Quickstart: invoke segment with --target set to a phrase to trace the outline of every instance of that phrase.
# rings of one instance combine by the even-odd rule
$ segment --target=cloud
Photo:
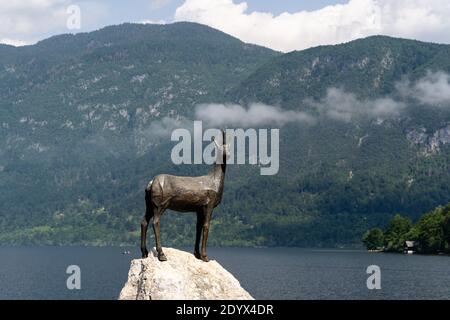
[[[336,44],[371,35],[380,34],[438,42],[450,43],[450,18],[450,2],[446,0],[350,0],[346,3],[327,6],[317,10],[309,11],[287,12],[277,15],[267,12],[249,12],[247,3],[240,0],[187,0],[175,10],[174,19],[178,21],[191,21],[206,24],[230,34],[246,42],[258,44],[282,51],[298,50],[324,44]],[[67,13],[66,8],[72,4],[79,4],[82,10],[82,30],[87,31],[107,24],[123,22],[109,19],[114,15],[109,12],[115,6],[114,2],[94,0],[0,0],[0,39],[10,39],[27,43],[33,43],[48,36],[60,33],[75,32],[66,28]],[[175,2],[171,0],[150,0],[143,10],[157,10],[168,7]]]
[[[311,123],[315,121],[311,116],[303,112],[300,112],[288,110],[283,110],[277,107],[267,105],[260,103],[255,103],[246,108],[242,106],[234,104],[203,104],[196,107],[196,119],[205,121],[208,125],[221,127],[225,126],[256,127],[264,125],[273,125],[282,126],[288,123]]]
[[[145,19],[147,20],[142,20],[137,22],[137,23],[144,24],[157,24],[162,25],[166,24],[166,21],[164,20],[153,20]]]
[[[450,107],[450,75],[441,71],[436,72],[428,72],[427,75],[413,83],[408,80],[406,80],[397,84],[397,88],[402,96],[413,98],[425,105],[443,107]]]
[[[1,38],[0,40],[0,44],[3,44],[15,46],[23,46],[29,44],[25,41],[12,39],[5,38]]]
[[[364,117],[375,118],[385,118],[394,117],[399,115],[406,110],[407,106],[413,101],[429,106],[444,107],[450,107],[450,75],[442,71],[436,72],[429,72],[423,77],[413,82],[407,79],[400,81],[395,85],[396,89],[393,94],[396,98],[389,96],[376,99],[360,99],[354,94],[339,88],[329,88],[324,98],[317,102],[309,101],[304,102],[317,110],[321,114],[333,119],[348,122],[356,118]]]
[[[65,2],[62,0],[12,0],[4,1],[5,0],[1,1],[1,7],[2,11],[8,12],[17,11],[15,10],[36,9],[47,9],[55,5],[56,4]]]
[[[397,101],[389,97],[385,97],[371,100],[362,100],[357,98],[355,94],[343,90],[338,88],[329,88],[325,97],[318,102],[306,102],[318,110],[320,114],[328,117],[332,119],[348,122],[356,118],[364,117],[375,118],[381,117],[384,118],[399,115],[406,107],[405,103]]]
[[[173,130],[177,128],[183,128],[187,126],[187,120],[183,118],[177,119],[169,117],[163,117],[163,118],[151,122],[149,127],[144,131],[147,136],[152,140],[158,140],[161,138],[171,137],[170,136]]]
[[[283,126],[289,123],[314,124],[319,117],[325,117],[340,121],[349,122],[356,119],[365,118],[387,118],[398,116],[406,107],[405,103],[389,97],[363,100],[357,98],[355,94],[338,88],[329,88],[325,96],[320,101],[314,101],[308,100],[304,101],[304,105],[309,107],[310,113],[300,111],[284,110],[278,107],[268,105],[260,103],[255,103],[251,104],[246,108],[240,105],[232,104],[203,104],[197,106],[195,114],[197,120],[202,120],[208,125],[214,127],[223,127],[230,126],[247,128],[250,127],[269,126],[274,125],[279,126]]]
[[[70,5],[79,5],[81,9],[81,25],[83,29],[87,29],[93,26],[98,26],[99,21],[103,19],[107,13],[107,6],[97,0],[86,0],[82,1],[70,0],[0,0],[0,43],[4,43],[17,45],[30,44],[34,43],[46,37],[56,34],[77,32],[67,28],[67,21],[71,14],[66,11]]]
[[[196,107],[196,118],[203,121],[212,126],[228,126],[255,127],[265,125],[273,125],[282,126],[288,123],[304,123],[311,124],[315,123],[318,117],[326,117],[340,121],[349,122],[357,119],[390,118],[399,116],[406,112],[412,99],[425,105],[450,107],[450,74],[440,71],[435,73],[429,72],[425,76],[412,83],[408,80],[399,81],[396,85],[396,90],[390,95],[375,99],[360,99],[353,93],[340,88],[330,87],[322,99],[315,101],[306,99],[303,104],[309,107],[310,113],[282,109],[278,107],[271,106],[261,103],[253,103],[246,108],[240,105],[232,104],[203,104]]]
[[[412,100],[425,105],[444,107],[450,107],[450,75],[442,71],[429,72],[423,77],[413,82],[406,80],[398,82],[392,95],[385,96],[375,99],[360,99],[353,93],[340,88],[332,87],[328,88],[325,95],[319,101],[306,100],[302,103],[309,108],[309,113],[290,110],[284,110],[280,108],[259,103],[250,104],[248,108],[234,104],[203,104],[196,107],[196,119],[205,121],[208,125],[221,127],[226,126],[255,127],[266,125],[273,125],[282,126],[288,123],[297,123],[314,124],[319,117],[325,117],[339,121],[350,122],[357,119],[394,118],[400,116],[405,113]]]
[[[69,5],[69,1],[61,0],[27,0],[23,1],[15,0],[10,1],[1,1],[0,10],[0,37],[2,43],[13,43],[13,44],[34,42],[44,33],[50,30],[54,30],[59,24],[64,27],[66,22],[67,16],[65,9]]]
[[[154,146],[164,141],[169,141],[172,133],[176,129],[181,128],[185,128],[189,130],[192,126],[192,122],[188,121],[187,119],[182,117],[174,118],[166,116],[158,119],[154,119],[149,125],[139,126],[134,129],[133,139],[133,143],[136,148],[139,155],[143,154],[150,150]]]
[[[247,2],[236,3],[232,0],[186,0],[175,12],[175,21],[190,21],[205,24],[223,31],[249,43],[254,43],[284,52],[303,49],[314,46],[328,44],[337,44],[372,35],[381,34],[399,37],[412,38],[427,41],[450,42],[450,18],[450,2],[446,0],[351,0],[347,3],[328,6],[314,11],[301,11],[294,13],[285,13],[275,16],[271,13],[265,12],[249,12]]]

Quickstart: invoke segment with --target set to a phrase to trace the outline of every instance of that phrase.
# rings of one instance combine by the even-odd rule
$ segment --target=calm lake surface
[[[210,258],[216,260],[236,277],[244,288],[257,299],[450,299],[450,257],[372,253],[361,251],[302,249],[295,248],[209,248],[208,254]],[[0,247],[0,299],[116,299],[127,278],[130,260],[139,257],[138,248],[98,247]],[[78,265],[81,269],[81,290],[67,290],[66,285],[67,275],[66,268],[70,265]],[[381,290],[368,290],[366,284],[367,277],[366,268],[370,265],[378,265],[381,269]],[[131,255],[122,255],[123,250],[131,250]]]

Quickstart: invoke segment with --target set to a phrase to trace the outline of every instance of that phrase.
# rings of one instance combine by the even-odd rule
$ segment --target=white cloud
[[[82,1],[70,0],[0,0],[0,43],[16,44],[30,44],[55,34],[70,33],[75,31],[67,29],[67,21],[70,16],[67,11],[68,6],[75,4],[81,6],[81,16],[82,28],[93,26],[97,26],[99,21],[104,17],[107,12],[107,8],[105,4],[95,0],[86,0]]]
[[[186,0],[175,12],[175,20],[192,21],[209,25],[239,38],[244,41],[265,46],[282,51],[298,50],[322,44],[335,44],[371,35],[378,34],[420,39],[425,41],[450,42],[450,1],[446,0],[351,0],[347,3],[328,6],[318,10],[289,13],[274,15],[269,12],[249,12],[247,3],[240,0]],[[98,0],[0,0],[0,38],[31,43],[54,34],[72,32],[66,28],[67,13],[65,9],[72,4],[79,4],[82,9],[82,18],[84,31],[99,27],[104,23],[112,23],[108,18],[108,8],[114,8],[114,4]],[[149,0],[148,5],[151,9],[155,10],[168,6],[173,0]],[[280,0],[279,5],[284,6]],[[163,21],[153,21],[159,23]]]
[[[381,119],[394,118],[405,114],[412,99],[425,105],[441,107],[450,107],[450,75],[442,71],[433,73],[429,72],[423,77],[413,82],[406,80],[401,81],[396,84],[396,91],[391,95],[373,99],[360,99],[353,93],[340,88],[330,87],[322,98],[316,101],[307,98],[303,103],[311,111],[307,113],[284,109],[260,103],[249,104],[248,108],[234,104],[203,104],[196,107],[196,119],[205,121],[210,126],[225,126],[256,127],[266,125],[273,125],[282,126],[288,123],[295,123],[314,124],[319,117],[325,117],[340,121],[348,122],[359,119]]]
[[[152,121],[148,129],[143,132],[150,140],[157,140],[163,138],[169,137],[174,129],[186,126],[186,121],[184,118],[176,119],[169,117],[162,117],[164,118]]]
[[[342,89],[333,87],[328,89],[326,94],[319,102],[311,101],[305,102],[320,112],[319,114],[324,115],[330,118],[347,122],[359,117],[380,118],[387,118],[397,116],[404,112],[411,101],[415,101],[427,106],[444,107],[450,107],[450,75],[442,71],[436,72],[429,72],[423,77],[413,82],[409,80],[402,80],[396,84],[395,98],[388,96],[376,99],[359,99],[354,93],[348,92]]]
[[[426,41],[450,42],[450,18],[450,2],[446,0],[351,0],[347,3],[329,6],[313,11],[302,11],[294,13],[283,13],[276,16],[266,12],[248,12],[247,2],[236,3],[231,0],[187,0],[176,10],[175,21],[190,21],[205,24],[223,31],[247,42],[261,45],[285,52],[295,50],[299,50],[318,45],[343,43],[358,38],[379,34],[418,39]]]
[[[356,117],[364,117],[375,118],[380,117],[384,118],[398,115],[407,106],[402,102],[397,101],[389,97],[385,97],[372,100],[361,100],[357,98],[355,94],[336,88],[329,88],[325,97],[319,102],[308,102],[319,111],[319,113],[333,119],[348,122],[352,120]]]
[[[66,23],[67,15],[65,10],[70,1],[62,0],[27,0],[23,1],[15,0],[0,0],[0,38],[3,43],[7,43],[8,38],[10,43],[27,43],[34,42],[39,39],[41,35],[51,30],[57,29],[60,25],[64,27]]]
[[[421,104],[442,107],[450,107],[450,75],[441,71],[437,72],[428,72],[426,76],[418,80],[412,84],[408,81],[400,82],[397,86],[397,88],[402,95],[418,100]]]
[[[29,44],[25,41],[12,39],[5,38],[1,38],[0,40],[0,44],[3,44],[10,45],[18,47],[19,46],[23,46]]]
[[[136,23],[145,24],[166,24],[166,21],[164,20],[151,20],[145,19],[147,20],[142,20]]]
[[[208,125],[215,126],[226,126],[255,127],[266,125],[273,125],[282,126],[288,123],[310,123],[314,122],[313,118],[306,113],[281,109],[277,107],[267,105],[260,103],[255,103],[246,108],[242,106],[233,104],[203,104],[196,107],[196,119],[205,121]]]
[[[0,3],[1,7],[1,11],[10,12],[18,10],[33,9],[47,9],[59,3],[63,3],[65,0],[2,0]]]
[[[305,101],[304,104],[310,107],[311,113],[291,110],[284,110],[278,107],[257,103],[250,104],[247,108],[240,105],[232,104],[203,104],[196,107],[196,119],[204,121],[208,125],[215,127],[231,126],[247,128],[272,125],[283,126],[289,123],[314,124],[319,117],[327,117],[336,120],[347,122],[357,119],[366,118],[390,118],[399,115],[406,107],[406,103],[387,97],[363,100],[357,98],[355,94],[336,88],[329,88],[325,96],[319,101]]]

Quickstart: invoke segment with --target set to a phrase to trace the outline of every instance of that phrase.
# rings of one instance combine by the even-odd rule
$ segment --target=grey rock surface
[[[218,263],[212,260],[207,263],[197,259],[190,253],[171,248],[163,248],[168,261],[160,262],[156,256],[154,248],[147,259],[132,259],[127,281],[120,294],[119,300],[172,300],[176,299],[185,300],[253,300],[252,296],[244,289],[241,286],[238,280]]]

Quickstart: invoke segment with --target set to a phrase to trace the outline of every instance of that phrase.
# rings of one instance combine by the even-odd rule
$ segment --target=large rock
[[[170,248],[164,248],[164,252],[167,257],[168,261],[160,262],[157,258],[154,248],[148,258],[132,260],[128,276],[128,280],[121,291],[119,299],[122,300],[172,300],[170,299],[191,300],[246,300],[253,299],[248,292],[241,287],[238,280],[218,263],[212,260],[206,263],[195,258],[193,254]]]

